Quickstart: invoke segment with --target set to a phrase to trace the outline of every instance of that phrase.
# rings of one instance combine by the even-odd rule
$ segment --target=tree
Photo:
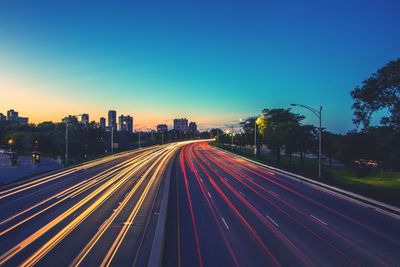
[[[357,86],[351,93],[351,95],[354,100],[353,106],[355,119],[353,119],[354,122],[358,127],[361,123],[366,129],[370,124],[372,114],[380,110],[387,109],[391,116],[381,118],[381,124],[400,130],[400,59],[391,61],[381,68],[369,78],[363,82],[361,87]]]
[[[263,113],[266,119],[265,137],[265,141],[269,147],[276,155],[277,162],[280,162],[282,148],[286,145],[289,149],[289,153],[293,153],[294,148],[295,144],[292,139],[296,135],[296,131],[297,127],[300,127],[300,123],[304,118],[304,116],[291,112],[291,108],[287,109],[264,109]]]

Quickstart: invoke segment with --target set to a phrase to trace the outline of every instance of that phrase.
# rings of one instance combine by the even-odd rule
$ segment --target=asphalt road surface
[[[293,179],[210,146],[206,143],[198,143],[185,146],[181,151],[175,163],[171,184],[163,265],[168,266],[395,266],[400,266],[400,220],[397,218],[313,185]]]
[[[0,266],[114,266],[146,266],[148,259],[159,212],[160,200],[163,187],[163,174],[173,155],[184,143],[175,143],[114,155],[62,171],[0,191]]]

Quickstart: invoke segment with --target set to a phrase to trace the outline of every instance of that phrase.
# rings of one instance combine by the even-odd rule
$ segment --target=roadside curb
[[[172,157],[170,163],[167,168],[165,172],[166,178],[162,200],[160,208],[160,213],[156,228],[154,237],[151,249],[149,258],[148,267],[157,267],[162,266],[162,261],[164,249],[165,231],[167,219],[168,207],[170,187],[171,176],[173,167],[175,164],[177,156],[180,152],[181,149],[178,149],[176,153]]]
[[[302,181],[318,187],[319,189],[351,201],[356,203],[360,205],[367,205],[380,212],[400,220],[400,208],[395,206],[378,201],[361,195],[326,184],[315,180],[280,169],[258,162],[245,157],[217,147],[213,147],[226,153],[239,157],[245,160],[285,175],[289,178]]]

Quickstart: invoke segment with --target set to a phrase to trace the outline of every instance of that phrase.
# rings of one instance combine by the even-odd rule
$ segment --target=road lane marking
[[[310,217],[311,217],[322,224],[326,226],[327,226],[327,223],[321,220],[313,215],[310,215]]]
[[[238,191],[244,198],[245,196],[241,191]]]
[[[224,224],[227,229],[228,230],[229,230],[229,226],[228,225],[223,217],[221,217],[222,220]]]
[[[277,221],[275,221],[270,217],[267,215],[265,215],[267,219],[271,222],[277,227],[279,227],[279,225],[275,222]]]
[[[211,194],[208,192],[207,191],[209,198],[211,198]]]
[[[272,191],[268,191],[276,197],[278,197],[280,196],[276,193]]]

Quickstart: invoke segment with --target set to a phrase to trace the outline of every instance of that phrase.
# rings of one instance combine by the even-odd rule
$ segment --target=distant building
[[[28,124],[29,119],[26,117],[18,117],[18,123],[23,124]]]
[[[89,114],[82,114],[81,117],[81,123],[82,123],[86,126],[88,126],[89,122]]]
[[[112,110],[111,109],[108,113],[108,125],[111,129],[111,126],[115,131],[117,128],[117,115],[116,111]]]
[[[7,111],[7,121],[19,122],[18,121],[18,112],[17,112],[12,109],[11,109]]]
[[[11,109],[7,111],[7,118],[6,116],[7,121],[9,121],[24,124],[28,123],[28,118],[26,117],[19,117],[19,113],[16,111],[12,109]],[[0,117],[2,117],[4,120],[4,116],[2,113]]]
[[[99,123],[100,128],[104,130],[106,127],[106,119],[103,117],[101,117]]]
[[[179,119],[174,119],[174,130],[183,132],[187,132],[188,130],[188,120],[186,118],[183,118]]]
[[[167,132],[168,130],[168,126],[165,124],[158,124],[157,127],[157,132]]]
[[[197,126],[196,122],[190,122],[188,128],[189,128],[189,132],[196,133],[197,133]]]
[[[3,113],[0,113],[0,123],[2,121],[6,121],[6,117],[7,118]]]
[[[118,120],[119,129],[118,129],[119,131],[130,132],[130,133],[133,132],[133,117],[132,117],[128,115],[127,116],[121,115]]]

